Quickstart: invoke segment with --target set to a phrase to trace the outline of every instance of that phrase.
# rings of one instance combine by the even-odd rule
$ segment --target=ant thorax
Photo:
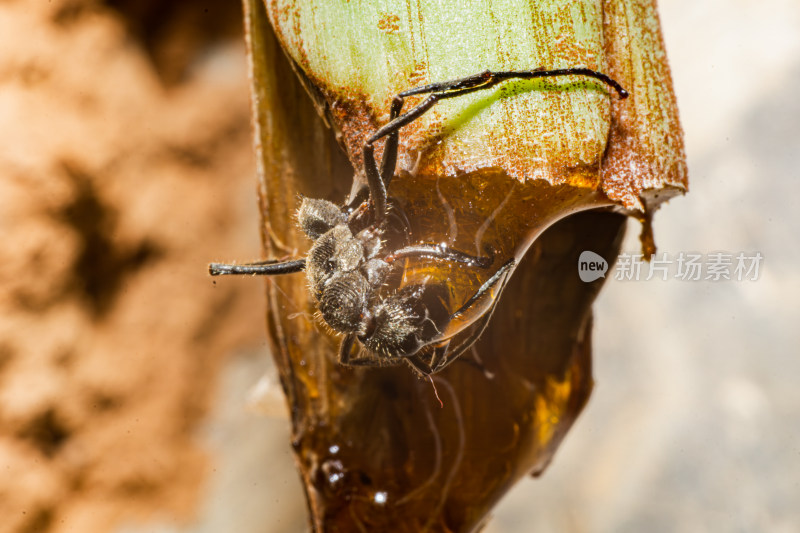
[[[412,356],[438,335],[449,319],[449,314],[441,298],[430,298],[430,292],[418,286],[398,288],[398,279],[402,273],[384,245],[385,229],[369,226],[359,230],[358,219],[350,220],[343,209],[325,200],[304,198],[298,213],[298,224],[308,237],[315,240],[307,256],[306,275],[311,293],[316,300],[320,318],[334,331],[347,335],[353,335],[370,351],[391,359]],[[403,232],[394,231],[395,237]]]

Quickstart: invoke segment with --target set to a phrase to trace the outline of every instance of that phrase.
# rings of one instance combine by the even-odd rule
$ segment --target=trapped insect
[[[620,84],[606,75],[586,68],[565,69],[497,72],[487,71],[460,79],[426,85],[399,93],[392,101],[389,122],[374,133],[363,145],[363,158],[367,189],[347,205],[339,206],[325,199],[303,198],[297,217],[299,228],[314,242],[306,257],[282,262],[270,260],[238,265],[213,263],[208,267],[211,275],[244,274],[275,275],[304,271],[322,320],[332,329],[343,336],[339,351],[339,362],[346,365],[384,366],[405,362],[421,374],[428,375],[441,370],[474,344],[486,327],[516,262],[511,258],[489,273],[483,285],[454,312],[450,312],[439,295],[444,289],[440,283],[411,284],[391,291],[384,287],[403,270],[404,260],[414,257],[488,270],[495,263],[493,250],[486,250],[484,256],[475,256],[441,245],[422,243],[400,246],[387,245],[386,236],[390,230],[387,191],[395,172],[400,129],[422,115],[440,101],[491,87],[504,80],[579,75],[596,79],[612,87],[622,100],[629,95]],[[467,313],[487,296],[493,299],[484,314],[455,331],[446,331],[449,323]],[[424,94],[430,95],[408,112],[400,114],[406,97]],[[374,158],[374,144],[386,136],[380,168]],[[356,340],[364,348],[352,355]]]

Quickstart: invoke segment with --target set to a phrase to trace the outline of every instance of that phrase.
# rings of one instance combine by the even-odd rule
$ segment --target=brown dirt
[[[0,4],[0,226],[0,518],[0,532],[108,532],[121,522],[154,516],[190,517],[210,463],[194,435],[215,393],[217,373],[229,352],[263,338],[261,284],[213,283],[205,272],[208,260],[247,258],[257,253],[257,227],[247,93],[239,5],[235,2],[175,2],[63,0],[24,2],[16,0]]]

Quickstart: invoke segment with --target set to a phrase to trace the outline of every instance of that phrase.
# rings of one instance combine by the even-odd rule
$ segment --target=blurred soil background
[[[159,519],[189,521],[196,515],[220,466],[204,421],[220,408],[221,386],[247,368],[245,384],[229,386],[246,392],[265,368],[262,284],[258,281],[213,283],[206,270],[208,261],[258,257],[259,239],[241,8],[239,2],[131,0],[0,1],[0,265],[0,533],[111,532],[125,524]],[[281,423],[279,436],[281,464],[291,473],[286,431]],[[255,438],[262,461],[270,456],[269,446]],[[253,471],[253,483],[267,483],[264,471]],[[237,406],[244,412],[244,393]]]
[[[247,278],[214,281],[205,274],[208,261],[257,258],[259,237],[241,14],[239,2],[128,0],[53,0],[46,2],[0,1],[0,395],[0,533],[76,532],[251,533],[304,531],[304,501],[291,460],[286,419],[258,417],[247,410],[249,392],[271,365],[264,346],[262,282]],[[656,241],[663,253],[760,252],[764,257],[758,282],[609,281],[595,309],[595,392],[548,471],[540,479],[521,482],[499,506],[484,533],[734,531],[787,532],[800,530],[800,349],[800,271],[797,148],[800,137],[800,104],[794,90],[800,79],[800,8],[795,1],[661,0],[662,23],[687,141],[692,193],[667,205],[655,217]],[[638,253],[638,225],[632,222],[624,252]],[[272,398],[271,409],[281,413],[281,400]]]

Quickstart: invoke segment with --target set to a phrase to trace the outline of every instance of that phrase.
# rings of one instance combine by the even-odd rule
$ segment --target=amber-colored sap
[[[493,257],[491,265],[487,267],[426,258],[414,258],[406,261],[401,286],[421,284],[443,286],[443,291],[429,291],[442,299],[445,306],[452,313],[459,309],[509,260],[520,261],[536,237],[557,220],[578,211],[610,204],[600,194],[590,189],[566,184],[553,186],[542,180],[521,183],[497,169],[452,177],[413,175],[398,176],[391,185],[390,192],[394,208],[402,211],[409,224],[408,240],[413,244],[442,244],[451,249],[479,257]],[[447,339],[459,334],[489,311],[512,272],[508,272],[465,312],[452,318],[440,338]]]

